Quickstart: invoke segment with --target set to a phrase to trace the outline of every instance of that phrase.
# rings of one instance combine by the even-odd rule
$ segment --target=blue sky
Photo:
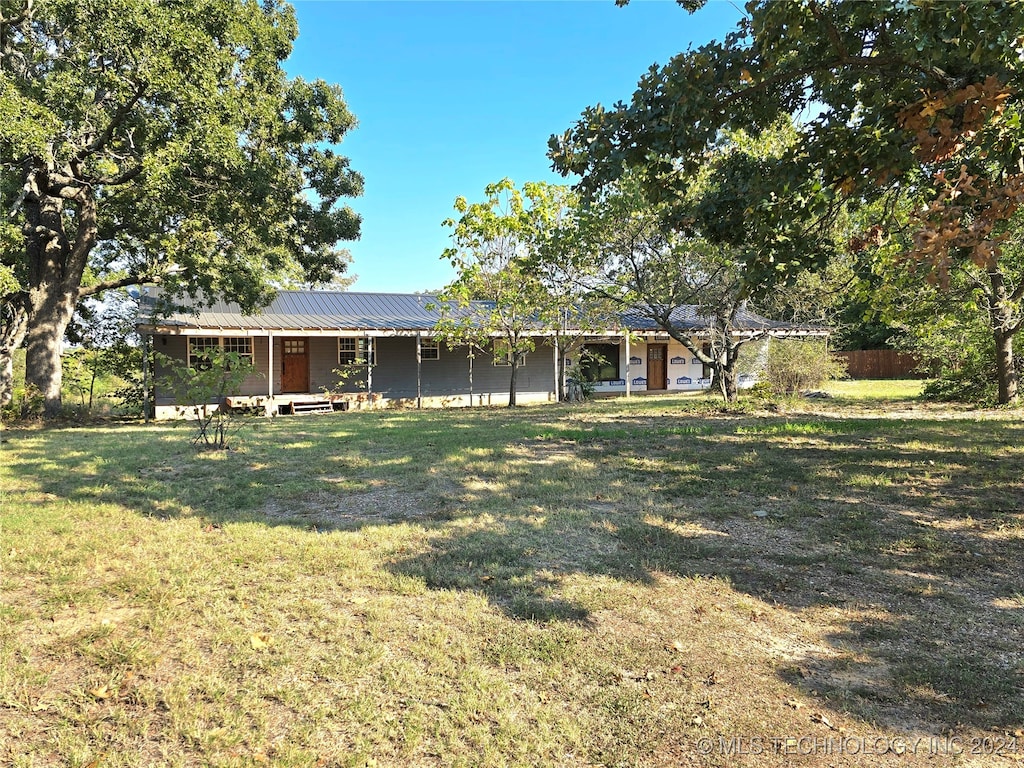
[[[653,63],[665,63],[673,54],[726,35],[740,16],[739,4],[715,0],[692,16],[669,0],[635,0],[626,8],[617,8],[612,0],[452,2],[372,0],[294,0],[300,33],[286,68],[288,75],[339,83],[360,123],[340,147],[366,179],[366,194],[349,202],[363,216],[362,239],[347,246],[355,259],[350,271],[360,277],[352,290],[408,292],[441,288],[454,277],[449,265],[439,257],[451,240],[441,222],[453,214],[453,200],[461,194],[472,202],[483,198],[483,187],[506,176],[518,183],[539,180],[571,184],[551,170],[546,154],[548,136],[568,129],[588,105],[629,99],[641,74]]]

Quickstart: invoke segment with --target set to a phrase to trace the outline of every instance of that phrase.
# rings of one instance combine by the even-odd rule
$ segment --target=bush
[[[760,374],[761,379],[774,395],[789,395],[819,387],[826,381],[840,378],[846,375],[846,364],[830,355],[825,341],[814,339],[803,340],[787,339],[773,339],[769,345],[764,366]]]
[[[923,388],[922,395],[925,399],[940,401],[965,402],[980,404],[994,404],[997,399],[998,387],[995,375],[996,362],[990,350],[975,350],[975,354],[971,354],[961,361],[957,367],[943,367],[938,377]]]
[[[566,372],[567,380],[566,399],[570,401],[585,400],[591,398],[596,390],[596,380],[594,372],[600,365],[608,363],[602,355],[591,352],[584,348],[582,348],[574,364],[570,366]]]
[[[168,371],[162,379],[164,387],[174,395],[181,415],[191,418],[196,428],[191,443],[198,448],[223,450],[228,448],[227,436],[230,429],[238,424],[224,408],[223,403],[226,396],[237,391],[242,383],[254,370],[249,359],[233,352],[226,352],[219,350],[209,350],[196,367],[191,367],[183,361],[157,353],[156,357]]]

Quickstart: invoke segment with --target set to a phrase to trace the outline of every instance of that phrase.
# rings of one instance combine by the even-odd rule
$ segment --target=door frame
[[[661,343],[647,344],[647,345],[647,389],[657,391],[668,389],[668,343]],[[661,348],[662,354],[660,359],[661,375],[661,382],[656,382],[652,381],[651,372],[651,350],[654,348]]]
[[[309,391],[310,371],[310,346],[308,337],[281,337],[281,394],[296,393],[305,393]],[[305,384],[300,388],[287,388],[286,370],[289,366],[289,361],[293,364],[298,364],[298,358],[304,359],[301,369]],[[304,352],[300,353],[290,353],[286,351],[289,342],[297,342],[302,342]]]

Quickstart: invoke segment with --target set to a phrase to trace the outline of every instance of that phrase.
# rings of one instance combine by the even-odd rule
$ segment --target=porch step
[[[305,402],[292,402],[291,407],[292,413],[296,415],[307,413],[332,413],[334,410],[333,404],[329,401],[309,401]]]

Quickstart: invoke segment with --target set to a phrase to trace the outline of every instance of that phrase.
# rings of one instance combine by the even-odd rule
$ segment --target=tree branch
[[[42,194],[67,200],[80,200],[83,190],[89,187],[88,183],[71,175],[64,174],[51,169],[46,173],[45,190]]]
[[[96,242],[97,234],[97,203],[94,197],[84,195],[81,199],[81,208],[79,212],[79,221],[74,242],[67,257],[64,270],[61,279],[63,291],[70,294],[80,288],[82,278],[90,254]]]
[[[1011,302],[1020,302],[1024,297],[1024,279],[1022,279],[1017,287],[1011,292],[1010,297]]]
[[[148,283],[153,283],[158,284],[162,282],[161,277],[153,274],[144,274],[140,275],[132,275],[118,279],[104,281],[88,286],[83,286],[79,288],[77,298],[80,300],[87,297],[96,295],[104,291]]]
[[[24,4],[17,15],[9,17],[0,16],[0,25],[5,25],[16,26],[31,17],[33,10],[34,0],[25,0]]]
[[[32,18],[34,9],[34,0],[25,0],[21,9],[17,14],[10,17],[5,17],[0,14],[0,54],[3,58],[4,62],[15,53],[9,30],[17,28]]]
[[[114,132],[121,124],[145,93],[147,89],[146,84],[137,83],[132,95],[114,114],[102,132],[91,142],[77,152],[74,158],[79,161],[102,150],[112,137]]]
[[[120,186],[136,178],[143,170],[143,166],[140,162],[139,164],[128,169],[118,176],[114,177],[101,177],[89,178],[89,183],[96,185],[109,186]]]
[[[28,187],[24,186],[8,212],[8,218],[13,218],[16,214],[28,195],[29,191]]]
[[[838,32],[834,24],[830,21],[826,19],[819,3],[813,2],[808,7],[812,14],[818,22],[824,26],[826,34],[833,47],[840,56],[841,59],[849,59],[849,53]]]

